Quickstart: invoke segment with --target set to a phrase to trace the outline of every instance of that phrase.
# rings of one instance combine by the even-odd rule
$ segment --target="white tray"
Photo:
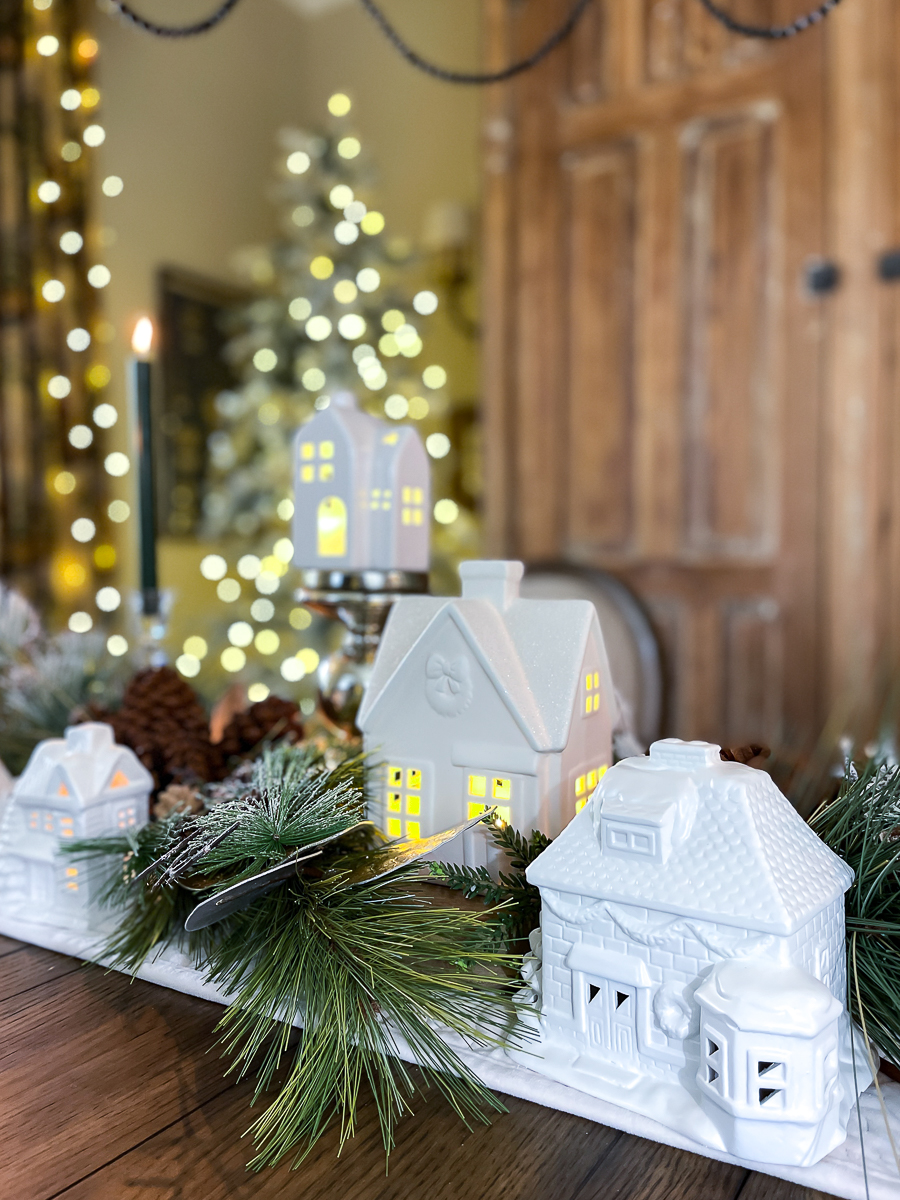
[[[802,1168],[763,1164],[737,1159],[698,1144],[649,1119],[556,1082],[512,1062],[501,1050],[486,1052],[470,1050],[454,1037],[452,1047],[490,1089],[582,1117],[624,1132],[771,1175],[848,1200],[899,1200],[900,1180],[874,1087],[870,1087],[860,1098],[868,1187],[863,1172],[857,1115],[851,1117],[846,1141],[814,1166]],[[228,995],[208,984],[181,952],[168,949],[143,966],[136,975],[143,980],[223,1005],[229,1003]],[[78,958],[96,959],[100,946],[96,938],[51,925],[28,922],[0,913],[0,934]],[[900,1145],[900,1084],[879,1076],[895,1140]],[[401,1057],[414,1062],[414,1056],[400,1044]]]

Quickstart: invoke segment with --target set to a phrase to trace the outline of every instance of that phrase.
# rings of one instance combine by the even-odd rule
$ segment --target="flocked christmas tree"
[[[353,391],[367,411],[399,421],[420,421],[430,455],[439,462],[435,510],[441,554],[452,559],[457,548],[473,553],[473,520],[453,497],[452,475],[459,475],[458,449],[442,427],[453,428],[446,370],[429,359],[423,340],[427,320],[440,304],[434,286],[421,286],[427,265],[405,238],[389,234],[383,215],[372,206],[374,173],[348,123],[351,103],[338,93],[327,102],[333,125],[325,135],[283,130],[279,177],[273,196],[284,212],[282,235],[270,245],[242,252],[240,264],[261,294],[235,316],[227,352],[243,383],[240,387],[220,393],[215,402],[219,428],[210,437],[201,537],[222,544],[222,553],[206,556],[201,567],[225,606],[205,638],[188,638],[175,665],[188,678],[200,674],[202,657],[209,656],[201,686],[214,695],[211,667],[218,665],[249,685],[250,700],[262,699],[270,689],[304,693],[306,712],[315,689],[311,677],[329,631],[291,598],[297,579],[291,568],[290,519],[293,513],[291,444],[297,428],[340,389]]]

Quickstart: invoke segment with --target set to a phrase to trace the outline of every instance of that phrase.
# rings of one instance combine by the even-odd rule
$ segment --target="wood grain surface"
[[[213,1030],[221,1011],[217,1006],[6,939],[0,939],[0,1102],[4,1135],[0,1142],[0,1198],[8,1200],[295,1200],[565,1200],[815,1200],[823,1194],[647,1141],[517,1099],[505,1098],[509,1111],[488,1125],[467,1129],[437,1096],[424,1097],[398,1130],[398,1145],[386,1173],[375,1108],[368,1095],[360,1108],[357,1135],[337,1159],[337,1132],[330,1131],[302,1164],[251,1174],[244,1167],[252,1148],[242,1136],[251,1122],[249,1085],[226,1081]]]

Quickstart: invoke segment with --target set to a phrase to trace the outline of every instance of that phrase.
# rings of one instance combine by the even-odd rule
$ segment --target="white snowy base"
[[[587,1094],[512,1062],[502,1050],[488,1052],[469,1049],[453,1036],[452,1046],[487,1086],[496,1091],[588,1119],[619,1130],[708,1157],[776,1176],[809,1188],[851,1200],[895,1200],[900,1192],[900,1181],[874,1087],[867,1090],[859,1101],[865,1145],[868,1191],[863,1172],[857,1115],[852,1113],[846,1141],[813,1166],[801,1168],[758,1163],[741,1160],[699,1144],[649,1118]],[[100,943],[95,936],[0,913],[0,934],[83,959],[96,959]],[[219,1004],[227,1004],[229,996],[207,983],[183,953],[168,949],[136,972],[141,979]],[[900,1085],[881,1075],[880,1083],[896,1140],[900,1132]],[[401,1045],[401,1057],[414,1062],[413,1055]]]

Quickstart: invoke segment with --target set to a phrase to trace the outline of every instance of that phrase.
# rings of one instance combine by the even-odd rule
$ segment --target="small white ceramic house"
[[[474,561],[461,563],[462,597],[402,596],[392,608],[357,720],[369,755],[378,768],[372,818],[391,836],[428,836],[496,805],[502,818],[527,834],[533,827],[555,836],[583,805],[611,760],[611,734],[618,713],[602,636],[595,608],[589,601],[523,599],[518,594],[523,568],[520,562]],[[463,838],[465,859],[475,865],[486,862],[487,844],[481,829]]]
[[[527,878],[541,890],[540,1050],[520,1058],[527,1065],[577,1088],[646,1115],[698,1141],[746,1160],[808,1166],[844,1140],[848,1115],[855,1098],[845,1003],[844,895],[853,873],[811,830],[764,772],[721,760],[717,745],[671,739],[653,743],[648,757],[625,759],[607,772],[586,808],[528,868]],[[859,1086],[870,1083],[864,1048],[856,1055]]]
[[[27,920],[46,920],[76,928],[87,928],[96,880],[93,870],[59,852],[61,844],[78,839],[117,834],[137,829],[149,820],[149,797],[154,780],[130,749],[115,744],[112,728],[106,724],[88,723],[68,728],[63,739],[49,739],[37,745],[15,785],[0,826],[0,885],[4,911]]]
[[[430,501],[430,474],[426,452],[415,428],[384,422],[360,410],[352,393],[334,394],[328,407],[314,416],[297,434],[295,445],[294,562],[298,567],[340,571],[387,570],[427,571],[429,559]]]

